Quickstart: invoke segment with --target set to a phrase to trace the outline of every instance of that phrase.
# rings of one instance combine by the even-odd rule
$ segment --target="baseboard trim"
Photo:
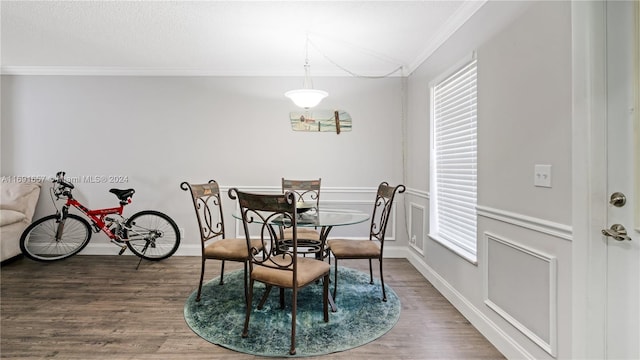
[[[116,255],[120,251],[117,246],[110,244],[98,244],[97,242],[93,244],[90,243],[79,255]],[[384,251],[384,257],[391,259],[405,259],[409,256],[409,251],[407,248],[400,246],[385,246]],[[182,243],[174,255],[179,256],[200,256],[200,245],[183,245]],[[123,255],[133,255],[128,249]]]
[[[102,244],[98,244],[97,242],[93,244],[91,243],[78,255],[116,255],[119,250],[116,246],[108,243]],[[384,258],[407,258],[409,253],[407,248],[399,246],[385,246],[385,251]],[[201,256],[201,247],[198,245],[185,245],[181,244],[175,255],[178,256]],[[133,255],[128,249],[123,255]]]
[[[476,329],[504,355],[509,359],[536,359],[533,355],[528,352],[492,321],[476,307],[430,267],[419,258],[416,254],[409,252],[407,258],[410,263],[457,309]]]
[[[80,252],[79,255],[117,255],[119,251],[118,247],[112,244],[106,242],[100,244],[98,240],[87,245],[87,247]],[[199,244],[195,245],[187,245],[181,244],[177,251],[174,255],[179,256],[201,256],[201,248]],[[130,255],[133,256],[130,250],[127,249],[122,256]]]

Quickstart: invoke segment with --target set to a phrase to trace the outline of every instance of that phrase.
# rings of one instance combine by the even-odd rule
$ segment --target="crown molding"
[[[414,71],[424,62],[461,27],[483,6],[489,1],[487,0],[480,0],[476,1],[465,2],[449,20],[446,26],[445,26],[433,36],[433,40],[429,42],[429,46],[417,57],[415,61],[408,66],[408,73],[410,74]]]
[[[166,68],[144,67],[110,67],[88,66],[0,66],[0,74],[5,75],[46,75],[69,76],[233,76],[237,77],[244,76],[299,76],[299,73],[262,74],[260,75],[248,72],[235,71],[226,71],[211,69],[183,68]]]
[[[87,66],[0,66],[0,75],[64,76],[177,76],[186,77],[190,76],[233,77],[300,77],[300,71],[264,73],[258,73],[242,71],[189,68],[166,68],[144,67],[109,67]],[[314,73],[314,77],[353,77],[341,70]],[[396,73],[388,77],[401,77],[404,75]]]

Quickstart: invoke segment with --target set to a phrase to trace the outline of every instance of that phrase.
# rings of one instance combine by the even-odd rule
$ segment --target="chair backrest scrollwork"
[[[380,246],[383,247],[387,227],[389,218],[392,212],[392,207],[396,193],[403,193],[406,189],[404,185],[391,186],[386,182],[382,182],[378,188],[371,220],[370,233],[370,240],[377,240],[380,242]]]
[[[180,186],[183,190],[190,191],[197,219],[203,248],[207,241],[217,237],[225,238],[225,231],[219,185],[215,180],[211,180],[205,184],[191,184],[187,182],[182,182]]]
[[[297,222],[296,195],[292,192],[288,191],[283,194],[258,194],[240,191],[232,187],[229,191],[229,197],[238,200],[244,231],[251,259],[250,266],[259,265],[284,270],[293,271],[295,276],[297,260],[297,238],[296,234]],[[279,227],[293,230],[292,247],[279,247]],[[262,246],[262,251],[251,246],[251,240],[260,239]]]
[[[290,191],[294,193],[297,201],[311,202],[315,202],[315,206],[317,209],[319,204],[320,194],[321,178],[312,180],[294,180],[282,178],[282,192]]]

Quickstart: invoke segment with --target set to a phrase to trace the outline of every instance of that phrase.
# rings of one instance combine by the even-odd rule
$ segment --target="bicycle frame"
[[[135,189],[108,189],[118,200],[120,206],[95,209],[90,209],[74,198],[72,191],[75,187],[72,183],[64,179],[65,172],[59,171],[50,190],[51,196],[56,212],[34,221],[24,230],[20,238],[20,248],[23,254],[33,260],[45,262],[62,260],[80,253],[89,243],[92,233],[102,232],[109,238],[110,242],[120,248],[119,255],[123,254],[127,249],[140,258],[139,265],[142,260],[159,261],[172,256],[178,249],[180,242],[180,230],[174,220],[164,213],[151,209],[139,211],[127,217],[123,217],[124,207],[131,203]],[[76,208],[80,213],[70,213],[69,208]]]
[[[124,208],[124,205],[120,205],[119,207],[96,209],[92,210],[87,208],[74,198],[68,197],[64,206],[67,208],[71,206],[77,209],[93,221],[94,226],[98,229],[102,231],[111,239],[116,240],[120,240],[119,236],[115,234],[108,227],[105,221],[105,216],[115,214],[122,216]],[[129,199],[127,203],[131,203],[131,199]]]

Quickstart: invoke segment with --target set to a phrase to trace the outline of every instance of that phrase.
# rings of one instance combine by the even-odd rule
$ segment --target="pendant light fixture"
[[[308,36],[305,45],[305,61],[304,70],[305,72],[303,84],[303,88],[289,91],[284,94],[284,95],[292,100],[294,104],[302,108],[308,109],[314,107],[320,103],[320,101],[329,95],[326,91],[314,89],[310,73],[310,68],[308,56]]]

